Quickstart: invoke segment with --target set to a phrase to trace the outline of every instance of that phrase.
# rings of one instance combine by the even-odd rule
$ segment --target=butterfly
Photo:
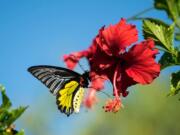
[[[73,112],[77,113],[79,112],[81,103],[83,98],[84,92],[84,88],[87,88],[90,80],[89,73],[90,72],[86,71],[82,74],[80,74],[76,72],[69,69],[60,67],[45,65],[41,65],[37,66],[33,66],[28,68],[28,70],[33,76],[39,80],[45,85],[47,86],[52,94],[56,96],[56,103],[60,111],[68,116],[70,116]]]

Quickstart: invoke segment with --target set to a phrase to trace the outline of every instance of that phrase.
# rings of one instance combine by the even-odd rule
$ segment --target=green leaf
[[[169,12],[170,15],[173,20],[176,21],[178,20],[180,13],[179,15],[178,6],[180,4],[178,4],[180,1],[180,0],[166,0],[168,6]]]
[[[159,61],[159,62],[161,65],[161,70],[167,67],[171,66],[180,65],[180,51],[176,50],[175,52],[177,53],[175,53],[176,55],[166,52],[163,54]]]
[[[8,127],[12,124],[13,124],[14,121],[19,118],[22,114],[27,108],[28,107],[19,107],[19,108],[11,110],[12,111],[4,110],[4,111],[0,113],[0,123],[1,121],[0,127]]]
[[[9,118],[9,113],[5,108],[0,114],[0,123],[1,121],[0,126],[2,129],[3,129],[6,125],[7,127],[6,122]]]
[[[2,105],[0,107],[0,111],[1,113],[1,109],[5,108],[6,109],[10,108],[11,106],[12,105],[10,100],[7,95],[6,95],[4,86],[0,85],[0,87],[2,98]]]
[[[168,9],[167,5],[166,0],[154,0],[154,7],[157,9],[164,10],[168,10]]]
[[[179,20],[180,12],[180,0],[155,0],[154,7],[157,9],[166,11],[167,15],[174,21],[178,21]]]
[[[172,73],[171,78],[171,85],[170,88],[171,86],[170,93],[167,95],[172,96],[177,95],[179,93],[180,89],[180,71],[179,71],[175,73]]]
[[[14,135],[24,135],[24,130],[19,131],[17,134]]]
[[[155,24],[162,25],[166,27],[170,27],[168,26],[170,25],[161,20],[156,18],[145,17],[144,20],[148,20],[155,23]]]
[[[22,130],[19,132],[14,129],[13,129],[12,125],[14,121],[18,119],[27,108],[28,107],[21,107],[14,109],[12,109],[10,108],[12,104],[11,104],[10,100],[6,94],[5,92],[5,88],[1,85],[0,84],[0,89],[2,97],[2,105],[0,107],[0,135],[24,135],[24,131]]]
[[[18,119],[27,108],[28,107],[19,107],[19,108],[11,110],[9,113],[9,117],[6,121],[6,123],[9,127],[16,119]]]
[[[13,129],[9,129],[8,128],[8,132],[7,129],[2,132],[0,132],[0,135],[24,135],[24,130],[19,131],[19,132]]]
[[[169,26],[161,21],[155,20],[149,19],[151,20],[143,20],[143,34],[145,39],[150,38],[151,38],[155,41],[156,45],[157,45],[163,48],[168,52],[172,52],[174,51],[173,44],[174,28],[174,24],[173,24]]]
[[[4,132],[3,131],[2,135],[12,135],[10,133]]]
[[[175,36],[175,40],[180,41],[180,33],[176,33]]]

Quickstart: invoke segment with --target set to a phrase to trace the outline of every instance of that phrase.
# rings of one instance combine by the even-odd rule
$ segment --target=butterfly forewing
[[[62,88],[62,87],[65,83],[66,82],[72,79],[77,78],[81,75],[77,73],[67,69],[59,67],[51,66],[46,66],[42,65],[44,66],[34,66],[29,68],[28,71],[35,77],[48,87],[53,94],[54,94],[55,96],[58,91],[58,90]]]

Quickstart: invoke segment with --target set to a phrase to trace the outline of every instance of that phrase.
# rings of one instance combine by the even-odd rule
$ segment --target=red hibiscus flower
[[[98,34],[93,41],[92,45],[86,50],[80,52],[74,53],[64,57],[64,59],[68,67],[72,69],[76,65],[80,58],[86,57],[89,62],[90,67],[91,87],[95,89],[95,90],[99,90],[103,89],[104,83],[105,80],[109,79],[113,86],[113,93],[115,97],[113,100],[109,100],[104,107],[105,111],[116,112],[122,105],[120,101],[120,96],[127,96],[128,94],[127,88],[130,86],[138,83],[143,84],[149,84],[159,75],[160,71],[160,65],[155,61],[155,57],[159,50],[154,49],[154,41],[151,39],[146,40],[138,44],[133,45],[130,49],[131,44],[137,41],[138,37],[138,33],[136,27],[130,24],[127,24],[125,19],[121,19],[119,23],[114,25],[110,25],[108,28],[103,27],[100,29]],[[90,108],[94,102],[95,104],[95,91],[89,92],[89,94],[85,100],[85,105]],[[126,48],[129,47],[129,49]]]
[[[155,56],[158,52],[157,49],[154,49],[154,41],[150,39],[149,39],[133,46],[133,47],[129,49],[129,51],[124,53],[120,55],[118,60],[115,61],[113,65],[108,68],[108,70],[104,70],[104,74],[108,76],[109,79],[112,83],[114,87],[114,95],[118,95],[122,94],[122,96],[127,96],[128,92],[127,93],[127,88],[130,86],[138,83],[143,84],[148,84],[150,83],[159,75],[160,71],[160,65],[155,62]],[[113,71],[115,72],[110,72]]]

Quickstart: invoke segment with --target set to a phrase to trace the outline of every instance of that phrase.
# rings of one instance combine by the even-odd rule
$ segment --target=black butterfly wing
[[[53,94],[56,95],[59,90],[63,87],[66,82],[73,79],[73,80],[76,79],[80,78],[81,75],[71,70],[65,68],[53,66],[45,65],[41,65],[37,66],[33,66],[29,68],[28,69],[28,70],[33,76],[39,80],[48,87]]]

